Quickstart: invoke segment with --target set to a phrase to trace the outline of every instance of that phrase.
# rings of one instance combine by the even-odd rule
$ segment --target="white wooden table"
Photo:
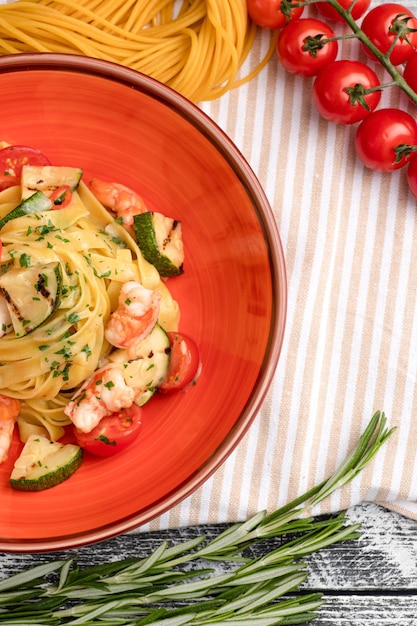
[[[309,559],[310,572],[308,588],[324,591],[327,602],[321,610],[320,618],[313,622],[319,626],[417,626],[417,523],[372,504],[365,504],[351,509],[347,513],[351,520],[360,522],[362,526],[362,535],[360,540],[339,545],[315,555]]]
[[[347,514],[351,522],[361,522],[361,539],[337,545],[308,557],[308,580],[303,589],[323,592],[325,601],[319,612],[319,617],[313,622],[315,626],[417,626],[417,523],[370,503],[348,509]],[[165,539],[185,540],[204,532],[209,538],[225,527],[206,526],[187,528],[180,530],[138,534],[126,534],[95,545],[62,552],[38,554],[10,554],[0,553],[0,577],[4,577],[41,563],[76,555],[79,566],[83,567],[96,563],[136,556],[146,556]]]

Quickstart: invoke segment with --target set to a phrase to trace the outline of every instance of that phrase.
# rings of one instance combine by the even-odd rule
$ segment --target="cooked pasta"
[[[61,285],[59,306],[44,323],[25,335],[17,336],[13,331],[1,336],[0,365],[0,393],[21,400],[22,406],[20,425],[21,435],[34,428],[44,427],[54,441],[62,435],[62,426],[71,423],[63,411],[73,393],[95,370],[112,348],[103,335],[111,313],[117,308],[118,295],[122,284],[128,281],[136,281],[162,295],[158,321],[165,330],[177,330],[180,309],[154,267],[145,261],[133,238],[94,197],[82,181],[69,206],[59,210],[23,215],[7,222],[1,229],[1,263],[7,266],[28,267],[58,263],[60,267]],[[20,186],[10,188],[0,193],[0,219],[19,203]]]
[[[19,0],[0,6],[0,53],[6,54],[32,51],[79,54],[114,62],[144,73],[164,83],[195,102],[217,98],[228,90],[250,79],[261,70],[274,52],[276,35],[271,35],[271,44],[265,57],[246,75],[239,78],[238,74],[255,40],[256,26],[248,20],[245,0],[115,0]]]

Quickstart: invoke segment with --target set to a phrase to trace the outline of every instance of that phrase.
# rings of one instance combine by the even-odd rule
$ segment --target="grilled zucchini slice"
[[[43,435],[32,434],[30,435],[14,465],[10,478],[10,484],[13,489],[24,491],[39,491],[51,488],[66,480],[80,467],[83,457],[82,449],[74,444],[66,444],[51,441]]]
[[[162,277],[168,277],[178,275],[183,273],[184,252],[182,236],[182,229],[181,222],[165,216],[163,214],[149,211],[134,216],[134,231],[140,249],[145,259],[154,266]]]
[[[136,352],[137,358],[130,360],[127,359],[126,350],[116,350],[109,357],[111,361],[120,362],[124,364],[123,374],[126,384],[134,388],[138,391],[138,395],[135,401],[140,407],[148,402],[153,395],[160,384],[165,380],[168,371],[170,355],[170,341],[168,336],[164,329],[157,323],[149,335],[137,346]]]
[[[31,332],[49,318],[59,305],[62,285],[62,268],[58,262],[39,264],[29,267],[13,267],[0,276],[0,291],[6,301],[16,336],[21,337]]]
[[[33,166],[27,165],[22,168],[21,180],[22,200],[30,197],[34,192],[39,191],[43,192],[48,197],[58,188],[65,185],[70,187],[71,191],[75,191],[79,184],[83,174],[83,169],[64,166]]]

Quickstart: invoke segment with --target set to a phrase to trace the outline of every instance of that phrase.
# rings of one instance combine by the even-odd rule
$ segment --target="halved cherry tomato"
[[[21,173],[23,165],[32,165],[37,166],[50,165],[49,159],[41,152],[35,148],[22,145],[12,145],[0,150],[0,191],[9,187],[20,184]]]
[[[331,27],[322,21],[311,18],[301,18],[292,21],[280,31],[276,47],[278,58],[287,71],[297,75],[308,76],[316,75],[320,69],[335,60],[338,50],[338,44],[336,40],[326,41],[334,38],[335,34]]]
[[[365,14],[369,7],[371,0],[357,0],[353,3],[352,0],[339,0],[339,4],[345,9],[351,9],[351,14],[354,20],[357,20]],[[327,2],[317,2],[314,6],[320,14],[324,16],[326,19],[337,22],[345,22],[344,18],[333,8],[331,4]]]
[[[403,110],[391,108],[373,110],[358,126],[355,138],[355,147],[357,155],[364,164],[371,169],[381,171],[392,171],[403,167],[415,154],[414,150],[417,146],[417,124],[413,117]]]
[[[197,375],[199,367],[199,351],[194,341],[188,336],[175,332],[168,332],[168,336],[170,340],[171,348],[169,367],[167,376],[165,380],[158,389],[163,392],[178,391],[184,389],[194,381]]]
[[[376,6],[368,12],[361,24],[361,29],[381,52],[385,54],[392,48],[389,57],[393,65],[400,65],[407,61],[417,47],[417,20],[412,12],[403,5],[394,3],[389,3]],[[367,55],[374,59],[375,57],[368,47],[362,44],[363,49]]]
[[[366,94],[366,90],[377,88],[380,84],[378,77],[370,67],[358,61],[353,61],[342,59],[329,64],[321,70],[314,81],[312,94],[315,105],[321,116],[330,121],[341,124],[351,124],[362,120],[373,110],[377,107],[381,97],[381,91],[373,91]]]
[[[300,17],[304,9],[304,6],[295,7],[291,7],[291,0],[247,0],[247,8],[249,16],[254,23],[263,28],[274,29],[279,29],[283,27],[291,21]]]
[[[137,438],[141,425],[142,409],[135,404],[130,407],[102,418],[98,425],[90,433],[84,433],[78,429],[74,428],[75,437],[78,445],[88,452],[94,455],[104,457],[111,456],[127,448]]]
[[[69,205],[72,199],[72,191],[69,185],[63,185],[58,187],[54,190],[50,196],[50,199],[53,203],[55,209],[60,209],[64,208]]]

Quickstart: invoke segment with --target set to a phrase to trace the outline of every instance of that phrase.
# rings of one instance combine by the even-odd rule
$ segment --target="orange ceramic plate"
[[[169,285],[181,308],[180,329],[194,338],[200,349],[203,370],[197,385],[188,392],[153,398],[146,407],[141,434],[135,446],[109,459],[87,458],[71,479],[54,488],[40,493],[22,493],[11,490],[7,480],[21,444],[15,440],[8,462],[0,467],[0,550],[17,552],[61,549],[98,541],[131,529],[154,518],[187,496],[214,472],[235,447],[251,423],[267,391],[278,360],[284,329],[286,306],[285,266],[280,240],[270,208],[255,175],[229,139],[198,108],[154,80],[112,64],[76,56],[48,54],[25,54],[0,57],[1,140],[36,147],[45,153],[53,164],[82,167],[86,177],[97,176],[136,188],[151,207],[182,221],[186,254],[185,274],[169,280]]]

